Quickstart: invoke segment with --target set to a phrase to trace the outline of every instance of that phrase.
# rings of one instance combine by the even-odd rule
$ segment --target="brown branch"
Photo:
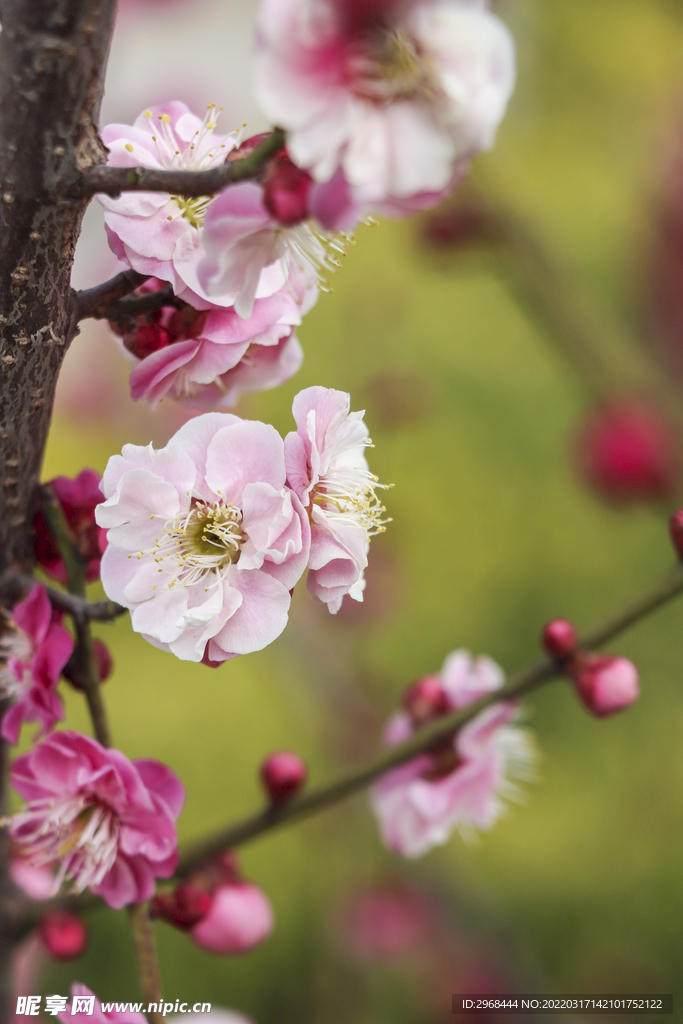
[[[90,621],[113,622],[117,618],[127,613],[128,609],[114,602],[107,600],[96,602],[90,602],[82,597],[47,586],[45,588],[51,603],[54,607],[66,612],[76,620]]]
[[[461,710],[441,717],[418,731],[406,741],[387,750],[374,760],[328,785],[319,787],[286,803],[263,810],[242,821],[196,842],[182,852],[177,872],[178,877],[185,876],[208,858],[226,849],[233,848],[281,826],[295,823],[331,806],[363,789],[390,770],[431,749],[441,741],[452,736],[468,722],[489,706],[502,701],[519,700],[542,685],[561,676],[561,668],[550,658],[542,658],[512,675],[502,689],[484,697]],[[600,647],[683,592],[683,564],[679,563],[660,581],[618,612],[580,638],[581,649],[592,650]]]
[[[89,318],[107,318],[106,311],[134,291],[148,280],[148,276],[139,273],[133,270],[126,270],[100,285],[74,293],[75,315],[77,322]]]
[[[116,197],[122,192],[135,191],[156,191],[191,197],[211,196],[229,185],[256,177],[264,165],[284,144],[285,136],[281,130],[276,129],[245,158],[229,159],[220,166],[202,171],[152,169],[140,167],[126,168],[102,165],[90,168],[67,188],[63,194],[71,198],[89,197],[101,193]]]
[[[150,917],[149,903],[132,904],[128,909],[143,995],[147,1004],[156,1003],[160,1012],[163,995],[155,942],[154,925]],[[147,1015],[152,1024],[163,1024],[164,1018],[162,1013],[153,1011]]]

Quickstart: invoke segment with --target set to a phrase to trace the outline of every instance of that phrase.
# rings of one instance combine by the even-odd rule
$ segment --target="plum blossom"
[[[202,225],[212,197],[187,198],[155,192],[128,192],[115,199],[102,194],[98,198],[104,209],[105,225],[111,249],[121,261],[141,273],[170,282],[177,296],[199,309],[233,306],[235,295],[215,293],[209,298],[197,279],[197,268],[204,254],[201,245]],[[238,132],[222,135],[216,133],[218,111],[212,103],[202,121],[183,103],[173,101],[144,111],[132,125],[110,124],[103,129],[102,138],[109,151],[109,166],[164,169],[204,170],[220,165],[237,145]],[[275,267],[263,274],[255,289],[257,297],[271,296],[285,284],[281,267]]]
[[[55,733],[15,760],[11,774],[12,784],[27,805],[7,820],[8,830],[24,861],[37,867],[58,863],[53,889],[54,895],[67,878],[77,894],[88,887],[114,909],[149,899],[155,890],[155,879],[171,876],[178,862],[176,822],[184,802],[185,790],[173,771],[157,761],[142,759],[132,762],[117,750],[103,748],[97,741],[81,734],[66,731]]]
[[[384,487],[370,472],[364,453],[370,441],[362,412],[350,412],[350,396],[346,393],[321,387],[312,387],[299,392],[292,407],[298,431],[287,434],[285,445],[288,484],[295,492],[307,510],[311,525],[311,544],[307,585],[312,596],[325,603],[333,614],[338,611],[346,594],[358,601],[363,601],[364,576],[371,537],[385,530],[384,508],[377,498],[376,489]]]
[[[150,642],[184,660],[218,662],[263,648],[278,637],[287,623],[291,590],[306,569],[310,543],[309,521],[297,496],[286,485],[284,443],[275,429],[263,423],[245,421],[226,413],[206,413],[186,423],[161,450],[126,444],[121,455],[110,458],[102,483],[107,500],[96,509],[97,523],[108,529],[108,547],[102,562],[102,580],[107,595],[130,609],[133,628]]]
[[[101,476],[96,471],[86,468],[74,479],[62,476],[52,479],[49,484],[63,511],[77,549],[86,567],[86,578],[88,582],[98,579],[101,555],[106,543],[104,532],[97,527],[94,517],[94,508],[104,499],[99,487]],[[68,582],[66,568],[58,548],[40,511],[36,515],[34,523],[35,532],[34,547],[37,562],[48,574],[66,587]]]
[[[290,157],[319,182],[327,182],[341,169],[358,204],[396,203],[448,189],[468,159],[478,152],[490,148],[512,91],[515,77],[514,43],[505,25],[489,11],[484,0],[263,0],[257,35],[257,97],[268,118],[286,130]]]
[[[106,1004],[111,1008],[104,1011],[101,1002],[88,987],[76,982],[71,985],[71,1000],[67,1005],[66,1009],[56,1014],[57,1018],[64,1024],[147,1024],[147,1019],[143,1014],[129,1008],[130,1004]],[[79,997],[93,1000],[94,1004],[92,1010],[87,1009],[77,1010]]]
[[[9,633],[3,638],[1,654],[4,663],[0,669],[0,693],[5,698],[12,698],[14,702],[2,717],[1,735],[8,743],[17,744],[23,722],[37,722],[41,724],[40,736],[54,728],[56,722],[64,718],[62,703],[56,691],[60,676],[73,650],[73,640],[69,632],[61,623],[61,613],[53,609],[44,587],[36,582],[26,598],[13,609]]]
[[[503,811],[502,797],[515,798],[518,794],[513,778],[528,778],[533,760],[533,750],[527,733],[512,725],[518,711],[514,703],[501,703],[487,708],[434,751],[419,755],[383,776],[373,788],[371,798],[385,844],[391,849],[411,858],[419,857],[432,847],[446,842],[455,827],[466,837],[475,829],[490,829]],[[465,707],[482,697],[501,688],[504,678],[502,670],[488,657],[473,659],[468,652],[461,650],[448,655],[439,678],[445,699],[440,705],[434,704],[434,717]],[[408,738],[425,720],[425,715],[414,719],[409,712],[399,712],[389,721],[385,736],[386,743],[394,745]]]
[[[578,668],[572,673],[578,696],[588,710],[598,717],[604,717],[624,709],[632,704],[639,697],[639,677],[637,667],[627,658],[604,655],[583,655],[578,658]]]
[[[303,353],[294,329],[316,301],[317,292],[301,274],[292,274],[289,287],[272,296],[256,300],[251,317],[245,320],[238,316],[234,308],[219,308],[200,311],[179,300],[152,313],[143,314],[121,326],[112,324],[126,355],[133,364],[130,380],[131,394],[134,400],[145,399],[154,410],[164,396],[207,409],[226,409],[232,407],[243,393],[268,389],[283,383],[297,372],[303,359]],[[162,281],[150,281],[139,289],[140,294],[152,293],[163,287]]]

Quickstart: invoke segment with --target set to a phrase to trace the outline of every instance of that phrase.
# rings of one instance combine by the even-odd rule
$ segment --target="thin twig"
[[[100,285],[74,293],[76,308],[76,322],[89,318],[107,318],[106,312],[120,300],[129,295],[148,280],[148,276],[139,273],[133,270],[126,270]]]
[[[135,191],[147,191],[166,192],[187,197],[200,197],[213,195],[229,185],[256,177],[263,166],[284,144],[285,136],[281,130],[276,129],[245,158],[229,159],[219,166],[202,171],[153,169],[141,167],[127,168],[102,165],[91,168],[72,184],[66,193],[67,198],[80,198],[101,193],[116,197],[122,192]]]
[[[162,1011],[163,994],[155,941],[154,926],[150,916],[148,903],[139,903],[129,906],[129,915],[138,966],[143,997],[148,1005],[155,1002],[159,1008],[158,1012],[148,1012],[147,1017],[152,1024],[162,1024],[164,1019]]]
[[[550,658],[542,658],[512,675],[502,689],[475,702],[460,711],[443,716],[421,729],[406,741],[389,749],[373,761],[353,771],[331,784],[319,787],[280,806],[270,807],[193,844],[182,853],[177,872],[181,878],[208,858],[223,850],[240,845],[276,828],[300,821],[363,789],[388,771],[427,751],[444,739],[450,737],[487,707],[502,701],[518,700],[547,682],[562,675],[559,666]],[[583,635],[580,642],[582,649],[592,650],[600,647],[683,592],[683,564],[679,563],[660,581],[603,623]]]
[[[125,614],[129,610],[114,602],[106,600],[95,602],[90,602],[82,597],[46,586],[45,589],[52,605],[57,608],[70,614],[75,620],[112,622],[117,618]],[[28,577],[33,582],[32,578]]]

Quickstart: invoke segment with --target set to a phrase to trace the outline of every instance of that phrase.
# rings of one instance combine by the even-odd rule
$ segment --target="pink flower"
[[[213,201],[207,211],[202,236],[202,243],[206,256],[199,266],[198,277],[202,287],[209,296],[228,294],[235,297],[235,310],[241,317],[250,318],[256,300],[263,290],[263,279],[267,276],[275,291],[284,287],[293,275],[301,274],[311,283],[328,289],[327,275],[339,267],[338,255],[345,255],[347,239],[326,234],[309,221],[282,222],[273,215],[266,202],[269,194],[262,184],[250,180],[227,188]]]
[[[330,612],[337,613],[346,594],[358,601],[363,601],[364,577],[370,538],[385,530],[384,507],[380,505],[375,490],[382,486],[370,472],[363,452],[370,443],[362,412],[350,413],[350,395],[339,391],[313,386],[301,392],[294,399],[293,411],[298,430],[287,435],[285,445],[288,483],[307,509],[311,524],[311,545],[307,586],[312,596],[328,604]]]
[[[419,857],[432,847],[446,842],[455,827],[466,835],[474,828],[489,829],[503,811],[502,797],[513,797],[518,793],[510,778],[527,776],[533,755],[528,735],[510,724],[516,716],[516,705],[507,702],[484,710],[435,752],[422,754],[384,775],[373,788],[371,798],[384,841],[389,848],[411,858]],[[446,659],[441,675],[448,711],[457,710],[500,688],[504,677],[501,669],[488,658],[472,659],[468,652],[457,651]],[[390,720],[385,736],[387,743],[394,745],[409,737],[416,729],[409,715],[403,711]]]
[[[458,163],[491,146],[514,84],[514,46],[506,26],[487,10],[485,0],[387,0],[359,3],[345,0],[263,0],[258,33],[257,95],[264,111],[272,121],[288,131],[287,142],[293,161],[310,171],[316,181],[325,182],[341,167],[357,202],[375,204],[445,190]]]
[[[71,989],[71,1001],[67,1005],[67,1009],[56,1014],[57,1018],[64,1024],[112,1024],[148,1024],[144,1014],[128,1009],[121,1009],[117,1007],[130,1004],[114,1004],[116,1008],[104,1010],[100,1001],[87,987],[79,983],[73,983]],[[93,1000],[93,1008],[88,1011],[88,1002],[81,1010],[77,1009],[79,997],[82,1000],[84,996],[86,1000]]]
[[[197,308],[206,309],[233,305],[235,295],[215,292],[210,299],[197,279],[197,269],[203,254],[201,246],[202,225],[211,200],[209,196],[189,199],[151,192],[131,192],[114,199],[104,195],[97,197],[105,210],[105,223],[111,249],[119,259],[137,271],[171,283],[175,294]],[[114,124],[104,127],[102,137],[110,152],[108,162],[110,166],[202,170],[222,164],[237,144],[237,133],[221,136],[215,134],[217,112],[213,104],[202,122],[182,102],[173,101],[164,105],[151,108],[138,117],[133,126]],[[284,279],[279,268],[275,268],[255,284],[257,297],[271,296],[283,285]]]
[[[115,909],[151,898],[155,888],[155,879],[171,876],[178,859],[176,821],[184,804],[185,789],[172,771],[159,762],[143,759],[132,762],[119,751],[102,747],[98,742],[76,732],[57,732],[14,761],[11,782],[27,806],[9,819],[9,831],[23,858],[35,866],[59,863],[53,892],[57,891],[64,879],[71,879],[75,893],[90,888]]]
[[[103,532],[96,525],[94,515],[95,506],[104,499],[99,487],[100,474],[91,469],[85,469],[74,479],[61,476],[48,482],[62,508],[78,551],[86,566],[86,577],[88,582],[98,579],[102,551],[106,543]],[[67,575],[65,566],[58,548],[39,510],[34,521],[35,532],[34,547],[37,562],[48,574],[65,586],[67,585]]]
[[[224,409],[232,407],[243,393],[275,387],[294,375],[301,365],[304,354],[293,330],[317,299],[317,290],[297,278],[298,291],[291,287],[268,298],[256,300],[252,315],[247,321],[238,316],[234,308],[199,311],[184,302],[179,308],[168,306],[151,314],[145,314],[124,325],[121,344],[134,366],[130,379],[132,399],[145,398],[154,410],[162,398],[171,397],[195,406]],[[153,281],[140,288],[141,294],[157,290],[163,285]],[[112,325],[119,335],[120,329]]]
[[[61,613],[52,609],[46,590],[41,584],[35,584],[25,600],[16,605],[12,613],[12,623],[15,628],[4,640],[2,653],[7,662],[0,672],[0,692],[6,697],[14,698],[14,703],[4,714],[0,731],[6,742],[17,744],[23,722],[41,723],[40,736],[52,729],[57,721],[64,718],[62,703],[56,692],[61,673],[73,651],[73,639],[61,622]]]
[[[578,695],[586,708],[598,717],[603,717],[624,709],[634,702],[639,697],[639,680],[637,668],[632,662],[624,658],[599,655],[593,655],[588,657],[576,673],[575,680]]]
[[[12,880],[30,899],[37,901],[45,901],[51,897],[54,884],[54,874],[48,866],[35,866],[28,863],[21,857],[13,855],[10,860],[9,873]]]
[[[252,883],[236,881],[218,887],[213,893],[208,913],[189,930],[196,944],[208,951],[220,954],[233,954],[245,952],[264,941],[271,933],[274,922],[272,908],[265,894]]]
[[[102,582],[109,597],[130,608],[133,628],[155,645],[185,660],[218,662],[263,648],[278,637],[287,623],[291,591],[307,566],[310,538],[308,519],[296,495],[285,484],[284,443],[274,428],[263,423],[243,421],[229,414],[207,413],[186,423],[162,450],[126,445],[122,455],[110,459],[102,482],[107,501],[97,508],[97,522],[108,530],[108,547],[102,562]]]

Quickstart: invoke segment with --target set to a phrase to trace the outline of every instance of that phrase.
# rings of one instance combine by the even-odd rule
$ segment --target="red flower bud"
[[[42,919],[38,927],[38,933],[49,955],[56,960],[70,960],[81,956],[86,950],[88,943],[88,929],[84,922],[78,917],[72,913],[60,910],[55,910],[47,913]]]
[[[568,658],[576,652],[577,634],[572,624],[566,620],[556,619],[548,623],[543,630],[542,639],[544,648],[549,656],[558,660]]]
[[[168,331],[158,323],[142,323],[131,332],[125,335],[123,341],[124,346],[134,355],[141,360],[153,353],[166,347],[171,343],[171,337]]]
[[[675,512],[671,517],[669,521],[669,531],[672,542],[679,557],[683,560],[683,508]]]
[[[264,204],[271,215],[284,226],[293,226],[307,219],[309,215],[308,204],[309,193],[313,183],[309,174],[295,165],[283,149],[269,164],[263,183],[264,189]]]
[[[154,916],[182,930],[188,930],[204,918],[209,911],[212,901],[211,893],[190,883],[182,883],[170,892],[159,893],[152,900],[151,909]]]
[[[579,470],[586,483],[604,497],[617,502],[642,501],[661,499],[672,493],[678,482],[680,466],[679,450],[675,436],[668,422],[654,409],[632,402],[621,402],[602,406],[591,415],[580,431],[577,448],[577,458]]]
[[[305,764],[299,756],[291,752],[283,751],[272,754],[263,762],[260,772],[261,781],[272,803],[276,804],[291,798],[304,784],[307,777],[307,769]]]
[[[405,693],[403,699],[403,706],[410,716],[415,726],[420,726],[445,713],[450,709],[447,695],[439,678],[431,675],[422,679],[413,684]]]
[[[575,676],[575,683],[578,695],[588,710],[600,718],[624,709],[635,701],[639,695],[639,682],[637,669],[633,663],[625,658],[593,655],[587,658]]]

